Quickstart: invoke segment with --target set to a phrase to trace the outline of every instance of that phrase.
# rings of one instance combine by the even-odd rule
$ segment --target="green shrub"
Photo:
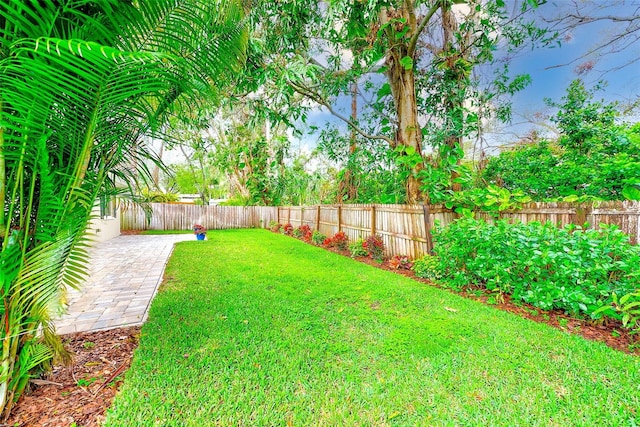
[[[269,222],[269,229],[273,232],[279,233],[281,230],[283,226],[281,224],[276,221],[273,221],[273,220]]]
[[[584,230],[579,227],[571,226],[560,229],[549,223],[510,224],[504,220],[491,224],[468,218],[451,223],[447,228],[434,231],[435,251],[439,258],[439,268],[450,286],[458,288],[471,284],[484,286],[489,290],[511,294],[515,298],[546,310],[561,309],[572,314],[592,314],[600,307],[611,303],[613,292],[623,295],[635,291],[640,274],[636,266],[640,264],[640,248],[629,243],[627,236],[615,227],[602,225],[600,230]]]
[[[431,280],[440,278],[439,267],[439,259],[435,256],[429,255],[425,255],[418,259],[413,261],[412,269],[417,277],[425,278]]]
[[[358,239],[358,240],[351,242],[348,244],[348,248],[350,252],[352,257],[361,257],[368,256],[369,253],[368,253],[367,249],[363,246],[364,244],[364,240],[362,239]]]
[[[326,239],[326,235],[318,231],[314,231],[311,239],[314,244],[318,246],[321,246],[325,240]]]

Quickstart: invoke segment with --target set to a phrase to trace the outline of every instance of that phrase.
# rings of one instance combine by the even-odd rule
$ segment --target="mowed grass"
[[[229,230],[209,232],[207,241],[179,243],[166,269],[164,286],[152,304],[149,320],[143,327],[141,342],[123,387],[107,416],[107,426],[584,426],[631,426],[640,423],[640,359],[458,296],[264,230]]]

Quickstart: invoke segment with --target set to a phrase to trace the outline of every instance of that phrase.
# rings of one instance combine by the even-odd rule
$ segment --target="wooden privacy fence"
[[[270,221],[276,220],[277,208],[273,207],[253,206],[200,206],[192,204],[175,204],[151,203],[149,205],[151,214],[149,218],[143,208],[134,204],[122,204],[121,209],[121,229],[126,230],[187,230],[192,229],[194,224],[200,224],[209,229],[249,228],[267,228]]]
[[[272,220],[281,224],[291,223],[295,227],[306,224],[328,236],[342,230],[351,241],[377,234],[384,240],[387,255],[406,255],[412,258],[419,257],[432,249],[431,231],[437,220],[442,227],[457,219],[456,214],[440,205],[391,205],[369,204],[306,206],[260,207],[205,206],[170,204],[151,204],[153,212],[151,221],[147,222],[144,212],[140,207],[126,205],[122,207],[121,220],[122,229],[134,230],[153,229],[157,230],[190,229],[196,222],[210,229],[241,228],[267,228]],[[602,202],[597,204],[550,203],[531,203],[516,211],[503,212],[500,217],[525,222],[535,221],[544,222],[549,221],[559,226],[570,224],[582,225],[586,223],[596,227],[600,224],[614,224],[631,237],[632,243],[636,244],[640,233],[640,202]],[[479,212],[477,216],[492,220],[489,215]]]
[[[437,222],[444,227],[459,216],[441,205],[373,205],[329,205],[294,207],[279,207],[277,221],[282,224],[291,223],[295,228],[304,223],[328,236],[342,230],[352,240],[378,234],[384,241],[387,255],[406,255],[412,258],[416,258],[430,251],[433,247],[431,232]],[[524,205],[521,210],[501,212],[500,217],[526,223],[536,221],[544,223],[548,221],[560,227],[570,224],[588,225],[597,227],[601,224],[615,224],[624,232],[629,235],[632,243],[637,244],[640,233],[640,202],[622,202],[616,201],[593,204],[556,203],[532,203]],[[476,217],[493,220],[489,214],[478,212]]]
[[[377,234],[383,239],[386,255],[406,255],[414,259],[428,252],[432,249],[431,234],[435,219],[446,225],[455,219],[455,213],[440,206],[416,205],[397,205],[357,204],[352,205],[326,205],[303,207],[278,207],[278,221],[283,224],[290,223],[296,227],[304,223],[328,236],[343,231],[351,241]]]

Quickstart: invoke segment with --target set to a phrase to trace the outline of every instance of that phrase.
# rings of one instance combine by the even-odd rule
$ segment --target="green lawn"
[[[166,283],[154,301],[135,358],[124,385],[107,416],[107,426],[567,426],[632,426],[640,423],[640,359],[454,295],[262,229],[208,232],[208,241],[179,243],[165,272]]]

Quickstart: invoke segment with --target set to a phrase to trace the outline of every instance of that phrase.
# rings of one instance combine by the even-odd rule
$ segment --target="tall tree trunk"
[[[343,202],[344,200],[353,201],[357,200],[358,196],[358,190],[355,182],[353,170],[354,166],[354,158],[357,148],[357,131],[353,128],[351,128],[349,152],[348,162],[345,169],[345,172],[339,186],[338,193],[338,202]],[[354,81],[351,86],[351,119],[353,123],[357,123],[358,113],[358,106],[357,99],[358,89],[357,82]]]
[[[387,38],[389,47],[386,57],[385,64],[387,68],[385,72],[391,90],[398,121],[395,139],[395,146],[412,147],[418,154],[422,155],[422,134],[418,119],[417,102],[415,80],[413,65],[415,50],[411,48],[405,43],[398,43],[395,37],[396,31],[387,30]],[[380,21],[382,25],[388,24],[392,19],[401,19],[405,20],[403,25],[411,26],[407,34],[412,35],[418,32],[417,24],[414,10],[407,6],[397,10],[383,9],[380,14]],[[418,175],[423,168],[423,162],[419,162],[411,168],[406,184],[406,198],[408,203],[417,203],[423,200],[424,196],[421,190]],[[402,25],[393,23],[390,25]]]

